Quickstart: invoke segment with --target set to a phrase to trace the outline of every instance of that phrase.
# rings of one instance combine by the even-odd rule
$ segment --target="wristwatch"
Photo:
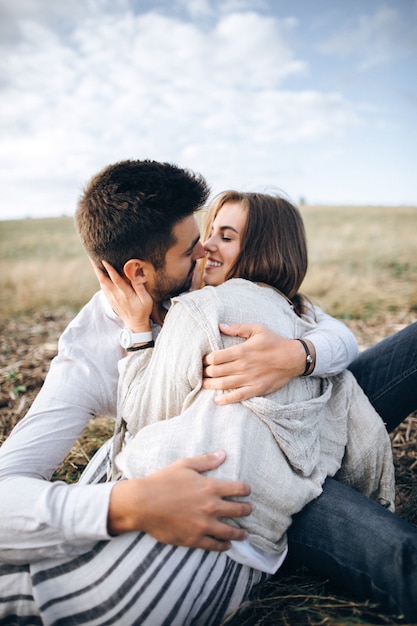
[[[119,339],[122,347],[127,350],[136,344],[152,342],[152,331],[150,331],[139,333],[135,333],[124,327],[120,333]]]

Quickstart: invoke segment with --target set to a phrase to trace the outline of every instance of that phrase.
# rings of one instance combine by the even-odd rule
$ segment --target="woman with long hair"
[[[286,531],[294,514],[319,495],[326,476],[335,476],[392,509],[394,505],[394,482],[390,441],[381,420],[349,372],[329,378],[311,377],[311,359],[307,358],[304,375],[292,380],[287,386],[267,396],[220,407],[213,400],[217,393],[202,388],[202,362],[205,354],[243,340],[220,334],[219,323],[260,323],[285,337],[298,340],[316,326],[308,300],[299,291],[307,270],[307,245],[302,217],[297,208],[285,198],[264,194],[229,191],[219,196],[208,214],[204,246],[207,255],[201,272],[205,287],[174,298],[155,346],[138,351],[127,358],[119,388],[119,412],[115,442],[115,472],[128,478],[147,474],[180,458],[223,448],[227,456],[225,463],[213,473],[219,477],[242,480],[251,484],[252,514],[243,520],[234,520],[237,525],[243,525],[248,533],[248,541],[233,544],[229,554],[235,560],[269,573],[278,569],[286,554]],[[308,358],[308,345],[302,340]]]

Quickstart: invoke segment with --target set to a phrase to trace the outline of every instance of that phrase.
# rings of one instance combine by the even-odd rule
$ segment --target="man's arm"
[[[267,394],[282,388],[293,378],[302,374],[306,366],[306,353],[301,343],[296,340],[285,339],[260,325],[242,324],[220,327],[224,334],[246,338],[245,342],[211,353],[205,357],[203,386],[208,389],[233,390],[226,394],[217,395],[214,400],[220,404],[228,404]],[[358,347],[354,335],[346,325],[326,314],[317,307],[313,307],[318,326],[303,336],[316,360],[312,375],[329,376],[343,371],[358,354]]]
[[[346,369],[354,359],[358,356],[359,350],[356,338],[352,331],[342,322],[327,314],[323,310],[316,306],[314,312],[317,325],[316,329],[310,331],[304,335],[303,339],[308,339],[314,344],[316,353],[316,360],[313,375],[323,377],[334,375],[339,373]]]
[[[33,562],[41,559],[79,554],[90,548],[96,541],[109,539],[112,535],[133,531],[147,532],[161,542],[211,550],[223,551],[229,549],[231,540],[246,539],[246,532],[222,522],[222,518],[248,516],[252,509],[250,503],[230,501],[230,497],[247,497],[250,493],[249,485],[240,482],[211,479],[200,474],[215,468],[224,461],[224,452],[179,461],[147,477],[112,483],[84,485],[78,484],[70,485],[23,476],[11,476],[0,481],[1,512],[0,521],[0,562],[19,563]]]
[[[243,482],[222,480],[201,476],[201,472],[212,470],[219,466],[225,459],[225,453],[221,451],[216,453],[180,460],[146,477],[117,482],[111,493],[108,517],[108,526],[110,534],[139,530],[147,532],[160,542],[212,550],[223,551],[230,548],[230,541],[246,539],[246,531],[234,527],[224,522],[222,518],[248,516],[253,509],[249,502],[229,501],[230,497],[247,497],[250,493],[250,487]]]
[[[97,293],[72,322],[60,338],[58,356],[54,359],[42,388],[25,418],[19,422],[0,450],[0,559],[21,561],[27,555],[29,559],[69,553],[79,549],[78,544],[107,537],[106,521],[111,485],[95,487],[49,482],[53,473],[63,460],[90,419],[96,415],[115,415],[116,393],[118,376],[117,362],[123,353],[118,342],[120,323],[105,310],[103,295]]]

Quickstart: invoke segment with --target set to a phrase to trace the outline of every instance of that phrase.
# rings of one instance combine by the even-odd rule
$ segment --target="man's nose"
[[[202,243],[199,241],[196,245],[194,251],[194,259],[199,259],[204,257],[205,255],[205,251]]]
[[[202,243],[203,247],[206,252],[210,250],[213,246],[213,242],[212,241],[213,237],[209,237],[205,242]]]

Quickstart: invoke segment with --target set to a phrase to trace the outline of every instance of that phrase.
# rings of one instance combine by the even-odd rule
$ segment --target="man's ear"
[[[123,269],[125,276],[129,279],[132,284],[138,283],[142,284],[147,282],[150,270],[152,266],[150,263],[137,259],[129,259],[124,265]]]

